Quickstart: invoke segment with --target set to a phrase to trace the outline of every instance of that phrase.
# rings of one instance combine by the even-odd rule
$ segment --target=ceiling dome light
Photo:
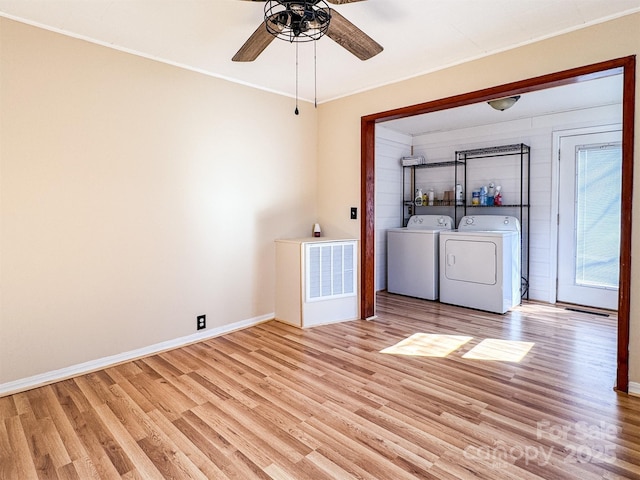
[[[503,111],[511,107],[520,99],[520,95],[515,96],[507,97],[488,101],[487,103],[493,108],[497,110]]]

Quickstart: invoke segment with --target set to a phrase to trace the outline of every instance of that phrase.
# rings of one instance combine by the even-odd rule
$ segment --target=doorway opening
[[[620,252],[619,268],[617,366],[616,383],[617,391],[628,392],[628,363],[631,260],[631,215],[632,209],[635,85],[635,56],[629,56],[495,87],[366,116],[361,118],[361,205],[362,211],[361,234],[362,247],[361,292],[361,318],[372,318],[375,313],[375,125],[380,122],[433,112],[509,96],[521,94],[622,73],[623,78],[622,149],[621,207]]]

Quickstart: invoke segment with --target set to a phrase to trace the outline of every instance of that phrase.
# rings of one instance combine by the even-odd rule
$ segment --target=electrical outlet
[[[357,207],[351,207],[350,214],[350,219],[357,219]]]
[[[197,330],[205,329],[206,327],[206,315],[201,315],[197,316]]]

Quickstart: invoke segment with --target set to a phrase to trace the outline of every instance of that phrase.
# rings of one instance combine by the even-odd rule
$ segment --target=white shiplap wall
[[[412,138],[413,154],[425,156],[429,162],[454,160],[455,151],[477,148],[518,143],[525,143],[531,147],[531,184],[529,293],[531,299],[552,302],[555,298],[555,280],[549,259],[555,258],[555,230],[552,223],[552,215],[556,201],[553,197],[552,186],[552,171],[554,167],[553,134],[559,131],[621,123],[621,104],[558,113],[483,126],[420,135]],[[396,176],[389,172],[384,176],[376,177],[376,191],[389,192],[393,190],[384,178],[397,179],[399,191],[395,205],[401,200],[401,168],[396,158]],[[424,169],[421,171],[433,175],[434,180],[417,180],[417,185],[424,188],[435,187],[438,192],[453,181],[438,176],[446,173],[436,173],[439,169]],[[494,181],[503,184],[505,198],[513,193],[509,185],[515,183],[508,172],[502,171],[501,178]],[[380,258],[386,253],[379,248],[379,240],[376,244],[377,252],[376,276],[380,277],[382,271],[386,272],[386,258]],[[388,222],[388,218],[380,218],[376,215],[376,233],[379,238],[383,237],[381,230]],[[468,183],[469,190],[484,183]],[[381,153],[377,151],[376,162],[380,161]],[[492,170],[491,166],[492,160],[487,163],[487,170]],[[491,180],[496,174],[490,173],[491,177],[484,180]],[[385,140],[377,140],[383,145]],[[399,226],[399,221],[392,226]],[[464,192],[469,196],[471,192]]]
[[[375,246],[376,255],[375,282],[376,291],[386,289],[386,229],[402,227],[402,172],[400,158],[411,154],[411,148],[412,136],[405,135],[377,126],[376,130],[375,159],[375,227],[376,231]]]

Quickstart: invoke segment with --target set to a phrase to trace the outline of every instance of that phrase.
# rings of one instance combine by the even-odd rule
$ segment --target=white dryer
[[[521,303],[521,273],[520,258],[521,240],[520,225],[517,218],[509,216],[479,215],[462,217],[457,230],[440,233],[440,301],[451,304],[498,313],[503,313]]]
[[[407,227],[387,230],[387,292],[431,300],[438,299],[439,273],[439,236],[441,231],[451,230],[454,222],[450,216],[427,215],[415,215],[409,218]]]

